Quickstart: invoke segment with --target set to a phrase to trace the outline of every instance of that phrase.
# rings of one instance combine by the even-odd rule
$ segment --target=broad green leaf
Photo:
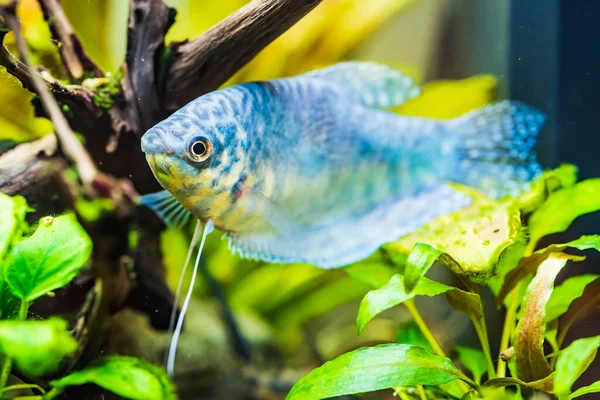
[[[408,344],[422,347],[432,352],[431,346],[414,320],[410,320],[402,324],[401,324],[396,333],[395,342],[401,344]]]
[[[560,244],[555,244],[550,247],[562,250],[566,248],[575,248],[581,250],[595,249],[600,251],[600,235],[584,235],[577,239],[572,241]]]
[[[409,253],[416,243],[426,243],[446,253],[450,259],[445,262],[455,273],[465,275],[478,282],[485,282],[492,276],[499,259],[504,252],[518,241],[521,224],[519,210],[507,201],[502,202],[489,200],[476,191],[457,186],[458,190],[464,191],[473,197],[474,201],[470,206],[451,214],[440,217],[411,234],[405,236],[397,241],[383,246],[391,257],[397,261]]]
[[[569,399],[571,399],[582,396],[587,394],[598,393],[600,392],[600,381],[597,381],[590,385],[583,387],[580,388],[574,392],[569,396]]]
[[[72,214],[67,214],[56,218],[48,217],[41,220],[37,229],[33,235],[18,242],[14,245],[8,257],[5,272],[5,278],[12,292],[18,297],[26,301],[32,301],[48,292],[66,285],[74,278],[90,257],[92,248],[91,240]]]
[[[554,233],[562,232],[566,230],[576,218],[582,215],[600,210],[600,179],[589,179],[576,184],[569,188],[557,191],[551,194],[546,202],[541,205],[530,217],[529,224],[530,239],[533,243],[537,243],[542,237]]]
[[[5,321],[0,321],[0,353],[12,358],[19,369],[27,375],[38,376],[48,374],[56,370],[61,360],[75,351],[79,347],[77,343],[68,332],[66,321],[56,318],[51,318],[44,321],[19,321],[15,320]]]
[[[543,347],[545,332],[545,313],[546,305],[552,293],[555,278],[572,256],[562,253],[552,253],[547,259],[540,264],[536,275],[528,286],[522,306],[523,310],[521,318],[515,330],[512,342],[515,349],[515,359],[519,379],[528,382],[539,380],[550,375],[551,369],[545,356]]]
[[[486,359],[483,351],[478,349],[462,346],[456,346],[454,347],[457,353],[458,357],[461,362],[473,375],[474,381],[479,384],[481,381],[482,376],[486,373]]]
[[[528,382],[515,378],[507,377],[497,378],[491,379],[485,382],[481,387],[482,389],[489,388],[499,387],[514,386],[521,386],[530,388],[542,391],[548,393],[552,394],[554,390],[553,385],[553,374],[552,374],[544,378],[536,381]]]
[[[404,277],[401,275],[394,275],[387,284],[379,289],[369,291],[362,300],[359,309],[357,319],[357,325],[358,333],[360,334],[368,322],[381,312],[398,305],[417,296],[435,296],[449,291],[455,288],[442,284],[424,277],[421,278],[415,289],[411,293],[407,293],[404,286]]]
[[[397,387],[422,385],[435,386],[458,379],[469,381],[460,370],[447,358],[435,355],[421,347],[401,344],[387,344],[368,348],[363,348],[344,354],[314,370],[295,384],[285,400],[316,400],[349,394],[362,393]]]
[[[549,322],[558,318],[567,312],[570,305],[574,300],[582,296],[586,286],[600,277],[600,275],[586,274],[569,278],[555,288],[546,306],[546,321]]]
[[[163,369],[143,360],[131,357],[111,356],[104,359],[101,364],[72,373],[65,377],[51,382],[52,387],[63,388],[91,383],[95,384],[118,395],[129,399],[142,400],[173,400],[177,399],[174,386],[170,383]]]
[[[589,366],[596,356],[600,343],[600,336],[595,336],[576,340],[560,352],[557,358],[554,377],[554,384],[555,392],[560,398],[569,394],[574,383]]]
[[[404,278],[405,290],[409,293],[415,288],[418,283],[420,278],[425,275],[440,255],[442,255],[442,252],[427,244],[421,243],[416,243],[407,259],[404,274]]]

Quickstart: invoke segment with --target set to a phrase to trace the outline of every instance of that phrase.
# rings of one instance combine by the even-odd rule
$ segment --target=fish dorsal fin
[[[305,73],[304,77],[318,78],[339,85],[340,89],[359,99],[366,106],[378,108],[388,108],[398,106],[420,94],[420,89],[412,79],[397,70],[385,65],[371,62],[346,62],[336,64],[330,67]]]
[[[169,228],[180,229],[187,224],[191,216],[190,212],[182,206],[171,193],[166,190],[141,196],[138,202],[138,204],[146,206],[154,211]]]
[[[405,196],[382,203],[373,207],[369,207],[346,218],[341,218],[337,221],[296,230],[292,235],[281,234],[261,235],[239,234],[232,233],[226,234],[232,252],[246,258],[278,263],[308,263],[323,268],[334,268],[344,266],[361,260],[369,256],[385,243],[393,241],[419,228],[435,218],[460,209],[470,204],[473,200],[468,195],[457,190],[446,183],[412,196]]]

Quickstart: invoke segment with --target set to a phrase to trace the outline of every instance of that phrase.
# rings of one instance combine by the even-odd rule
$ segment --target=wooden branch
[[[128,39],[126,61],[129,80],[133,98],[128,99],[136,105],[140,121],[138,133],[140,137],[148,129],[165,116],[161,111],[157,81],[158,67],[164,48],[164,39],[167,32],[174,21],[175,11],[164,4],[162,0],[131,0],[128,30]]]
[[[322,0],[254,0],[193,41],[173,44],[171,50],[170,68],[168,72],[164,93],[166,110],[171,112],[176,110],[204,93],[217,89],[265,47],[288,29],[319,4]]]
[[[54,39],[58,42],[58,46],[62,61],[71,79],[80,80],[86,72],[91,73],[98,78],[104,75],[98,66],[87,56],[79,39],[75,33],[62,8],[58,0],[39,0],[44,16],[47,21]]]

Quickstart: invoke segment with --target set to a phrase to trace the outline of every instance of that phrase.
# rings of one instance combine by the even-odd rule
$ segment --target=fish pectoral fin
[[[388,108],[401,105],[420,94],[420,90],[416,83],[408,76],[388,66],[372,62],[342,62],[326,68],[309,72],[303,75],[306,77],[322,79],[334,84],[342,90],[368,107],[383,108]]]
[[[186,209],[183,206],[171,193],[166,190],[141,196],[137,204],[143,205],[153,210],[169,228],[180,229],[187,224],[192,214]]]
[[[289,214],[278,204],[274,202],[254,188],[248,185],[242,184],[242,195],[238,201],[248,213],[259,215],[263,217],[272,227],[278,233],[290,237],[296,235],[299,230],[297,224]]]
[[[308,263],[323,268],[337,268],[357,262],[369,256],[384,244],[395,240],[421,227],[437,217],[458,210],[472,203],[472,198],[467,194],[455,189],[451,185],[441,184],[421,193],[396,199],[366,208],[349,216],[323,224],[315,223],[315,225],[300,229],[293,237],[280,234],[226,234],[230,248],[234,253],[246,258],[277,263]]]

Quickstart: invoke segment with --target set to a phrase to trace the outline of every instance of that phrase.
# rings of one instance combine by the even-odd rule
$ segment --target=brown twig
[[[265,47],[288,29],[319,4],[323,0],[255,0],[227,18],[193,41],[171,44],[170,66],[164,92],[166,111],[174,111],[201,95],[218,88]]]
[[[83,183],[89,186],[98,173],[96,166],[83,145],[77,138],[71,129],[66,119],[53,96],[44,81],[39,74],[31,73],[31,81],[36,93],[40,96],[43,106],[47,114],[53,122],[61,147],[66,155],[76,165]],[[21,26],[15,14],[15,9],[9,6],[1,6],[0,12],[4,17],[6,25],[14,32],[16,46],[22,63],[31,71],[30,54],[28,46],[25,41],[21,31]]]
[[[59,44],[59,49],[63,63],[69,75],[72,79],[78,80],[82,78],[84,73],[88,72],[97,77],[102,77],[103,74],[99,67],[87,56],[79,39],[76,35],[63,10],[58,0],[38,0],[54,38]]]

